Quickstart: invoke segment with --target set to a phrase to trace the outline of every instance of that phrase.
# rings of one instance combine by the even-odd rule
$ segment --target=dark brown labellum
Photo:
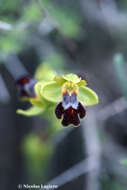
[[[35,97],[34,86],[36,82],[37,81],[33,79],[28,76],[24,76],[20,78],[16,81],[16,83],[17,87],[19,96],[20,98],[29,97]]]
[[[80,123],[80,119],[81,119],[86,116],[86,111],[84,107],[81,103],[77,101],[77,97],[75,93],[72,93],[70,96],[67,92],[66,94],[64,94],[62,102],[61,102],[56,106],[55,113],[57,118],[60,119],[62,118],[62,124],[63,126],[67,126],[71,124],[75,126],[78,126]]]

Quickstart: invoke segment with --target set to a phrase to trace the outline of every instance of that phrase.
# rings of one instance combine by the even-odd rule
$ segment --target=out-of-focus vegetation
[[[40,35],[48,35],[48,33],[54,31],[52,30],[57,30],[60,34],[62,38],[69,38],[67,37],[74,39],[81,37],[81,28],[80,24],[81,20],[75,10],[72,10],[69,8],[57,6],[57,3],[54,4],[52,1],[36,1],[38,0],[25,1],[23,4],[23,1],[11,1],[11,2],[7,0],[8,1],[4,2],[5,6],[4,8],[2,1],[0,4],[1,14],[0,18],[1,20],[1,32],[0,39],[1,59],[6,57],[9,53],[17,53],[32,45],[35,46],[37,45],[37,41],[40,39]],[[41,45],[40,43],[39,46]]]
[[[100,151],[96,166],[98,166],[96,175],[90,178],[89,175],[82,179],[79,176],[79,181],[73,180],[73,182],[64,186],[63,189],[89,189],[86,184],[93,184],[92,190],[127,190],[127,154],[126,150],[127,146],[127,107],[126,103],[127,93],[127,30],[127,0],[122,0],[118,1],[114,0],[109,1],[105,0],[98,1],[82,0],[77,1],[73,0],[0,0],[0,112],[0,118],[1,122],[0,133],[0,151],[1,155],[0,162],[0,189],[5,190],[9,189],[14,190],[15,186],[11,187],[12,181],[17,185],[20,183],[42,183],[53,177],[57,176],[74,165],[82,159],[82,154],[86,160],[88,154],[93,157],[92,152],[97,152],[94,145],[96,145],[91,125],[93,125],[96,132],[103,135],[98,137]],[[23,109],[30,108],[26,102],[21,105],[16,95],[15,84],[15,80],[26,72],[37,80],[50,80],[55,74],[53,70],[60,74],[69,72],[78,73],[85,73],[88,80],[88,85],[99,94],[100,103],[97,107],[92,108],[93,112],[88,123],[82,124],[80,128],[75,129],[76,133],[72,131],[68,135],[68,129],[62,127],[60,123],[52,113],[53,109],[49,110],[43,117],[35,117],[31,119],[25,119],[21,116],[16,116],[16,109],[21,106]],[[85,141],[81,139],[87,124],[92,132],[86,131]],[[86,137],[89,137],[89,143],[87,143]],[[17,177],[12,180],[12,175]],[[96,117],[96,122],[92,119]],[[85,184],[80,187],[83,182]]]

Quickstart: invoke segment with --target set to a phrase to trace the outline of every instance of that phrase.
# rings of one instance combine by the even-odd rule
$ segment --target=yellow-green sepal
[[[83,86],[82,85],[79,89],[78,95],[78,99],[83,103],[83,105],[87,106],[91,106],[97,104],[98,104],[98,97],[96,93],[91,89],[87,87]]]
[[[15,112],[21,115],[24,115],[29,117],[39,115],[41,114],[46,110],[42,107],[32,106],[32,107],[26,110],[19,109]]]

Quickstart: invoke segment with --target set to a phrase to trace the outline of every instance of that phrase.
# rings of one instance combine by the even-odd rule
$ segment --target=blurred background
[[[0,0],[0,190],[15,190],[20,188],[19,184],[37,185],[44,184],[58,185],[59,190],[127,190],[127,89],[127,0],[68,0],[4,0]],[[54,69],[59,74],[67,72],[79,73],[80,72],[85,74],[89,85],[99,95],[99,103],[98,105],[87,108],[87,115],[78,128],[71,127],[67,128],[61,127],[52,116],[47,116],[27,118],[16,114],[16,109],[21,108],[25,109],[29,107],[29,103],[21,102],[17,94],[15,82],[18,78],[29,73],[33,78],[40,66]],[[48,68],[44,73],[48,76]],[[32,189],[38,189],[33,187]]]

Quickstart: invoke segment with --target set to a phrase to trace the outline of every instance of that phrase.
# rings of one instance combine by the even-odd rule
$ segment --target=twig
[[[90,20],[89,21],[96,23],[98,25],[103,28],[112,35],[116,34],[119,35],[121,31],[125,33],[127,30],[127,14],[119,11],[116,6],[116,2],[115,4],[114,0],[106,1],[101,0],[99,1],[88,0],[90,1],[83,0],[85,1],[80,0],[81,7],[83,8],[83,12],[85,16],[86,17]]]
[[[10,96],[5,83],[1,75],[0,76],[0,100],[2,103],[6,103],[10,100]]]
[[[124,165],[123,167],[120,162],[123,158],[127,158],[127,151],[117,144],[110,138],[108,138],[108,140],[104,143],[103,148],[102,154],[103,156],[103,161],[102,168],[106,169],[108,174],[109,173],[110,173],[114,175],[118,182],[119,181],[121,183],[126,185],[127,187],[127,169]]]
[[[69,182],[73,181],[74,180],[78,177],[82,175],[95,169],[93,164],[91,165],[87,164],[89,163],[89,159],[85,159],[87,160],[84,160],[74,166],[58,176],[47,183],[48,184],[53,185],[57,185],[58,187],[58,188]],[[42,187],[40,190],[44,190]],[[48,188],[47,190],[49,190]]]
[[[9,55],[8,55],[6,64],[5,65],[7,69],[15,80],[21,76],[26,75],[28,74],[27,70],[25,68],[17,56],[18,55],[11,54]]]
[[[57,29],[58,31],[59,29],[60,34],[62,32],[60,28],[58,23],[52,18],[47,10],[47,9],[44,8],[41,1],[40,0],[36,1],[38,2],[40,9],[42,12],[42,13],[44,16],[49,18],[53,24]]]
[[[87,149],[88,159],[82,161],[71,168],[55,178],[48,182],[47,184],[52,185],[56,185],[59,187],[60,187],[82,175],[86,173],[88,173],[88,182],[89,182],[88,186],[88,190],[97,190],[98,188],[98,178],[100,166],[100,149],[98,141],[96,134],[96,122],[94,116],[91,119],[91,113],[88,114],[88,115],[90,114],[90,117],[85,119],[82,124],[83,124],[83,129],[85,144],[85,148]],[[63,137],[62,135],[61,141],[64,137],[74,129],[72,128],[66,132],[62,132]],[[94,114],[93,111],[92,114]],[[40,189],[43,190],[43,188]],[[57,144],[59,141],[58,139],[58,141]]]
[[[98,190],[99,188],[99,184],[98,180],[100,171],[100,146],[99,141],[97,135],[97,120],[95,116],[95,112],[93,110],[89,110],[87,115],[85,119],[84,119],[82,123],[83,123],[83,131],[85,147],[85,152],[86,150],[89,159],[88,160],[88,164],[89,166],[93,165],[94,166],[94,170],[89,171],[88,174],[88,180],[87,190]]]
[[[0,21],[0,30],[6,31],[10,31],[14,28],[13,27],[12,25],[2,21]]]
[[[41,1],[39,0],[38,1],[39,6],[42,11],[42,12],[46,18],[47,17],[51,22],[53,26],[54,24],[55,29],[57,30],[64,42],[66,46],[69,50],[74,51],[72,50],[76,48],[76,47],[75,43],[69,38],[65,35],[60,26],[58,22],[52,18],[48,11],[44,8]]]
[[[119,113],[120,113],[126,109],[127,109],[127,102],[125,98],[123,97],[122,97],[118,99],[106,106],[98,112],[97,116],[98,118],[98,120],[103,121],[104,121],[108,118]]]
[[[73,127],[69,127],[59,132],[59,135],[55,136],[52,136],[54,137],[50,140],[53,140],[53,143],[58,144],[64,140],[68,134],[72,132],[72,131],[76,129],[72,126]]]

